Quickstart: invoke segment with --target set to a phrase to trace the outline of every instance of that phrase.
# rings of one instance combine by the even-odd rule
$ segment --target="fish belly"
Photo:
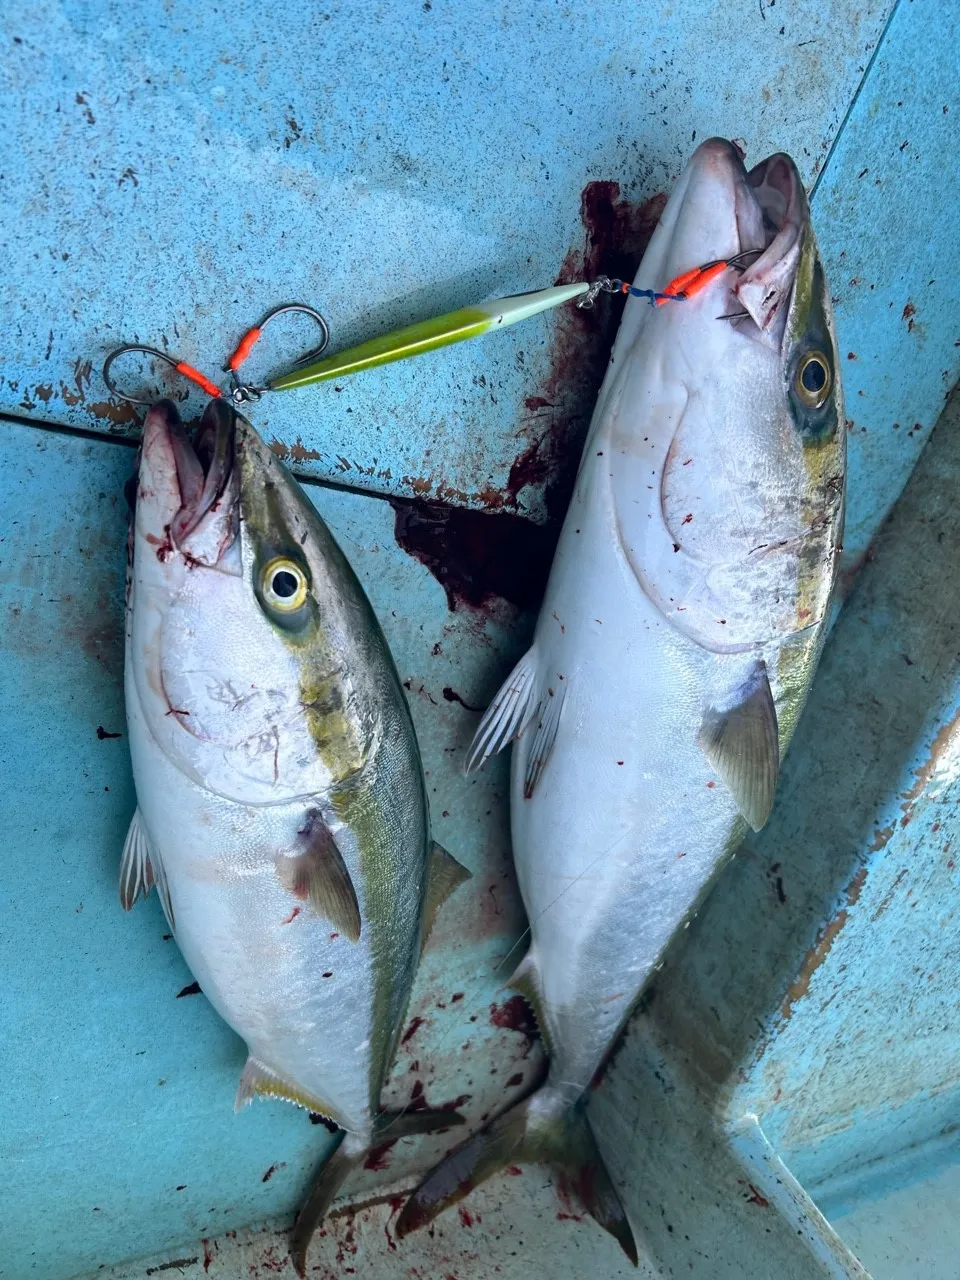
[[[333,925],[285,888],[276,870],[276,855],[291,846],[303,814],[303,805],[243,806],[203,791],[174,768],[149,736],[140,716],[131,717],[131,746],[140,813],[167,880],[176,940],[188,965],[211,1004],[247,1044],[251,1057],[305,1097],[311,1107],[329,1113],[348,1130],[366,1135],[371,1125],[372,962],[368,938],[355,942],[338,935]],[[351,841],[340,836],[344,858],[353,874]]]
[[[531,927],[531,963],[553,1058],[552,1080],[574,1095],[588,1087],[673,934],[692,911],[726,854],[739,821],[735,803],[708,765],[696,738],[712,688],[725,688],[742,676],[744,657],[710,654],[681,635],[646,597],[613,537],[601,508],[576,500],[562,537],[535,641],[541,684],[566,690],[553,752],[530,798],[524,797],[524,779],[534,734],[528,729],[514,746],[512,769],[512,831],[517,873]]]

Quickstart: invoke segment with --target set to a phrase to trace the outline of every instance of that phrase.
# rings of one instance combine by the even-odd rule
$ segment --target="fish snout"
[[[182,504],[181,490],[174,439],[175,433],[184,433],[177,408],[171,400],[160,400],[149,409],[144,422],[137,480],[135,511],[138,534],[151,540],[166,540],[169,526]]]
[[[741,155],[733,143],[721,138],[711,138],[700,144],[690,159],[665,210],[661,223],[665,230],[663,260],[658,269],[658,288],[677,276],[701,265],[735,256],[742,250],[744,234],[762,247],[762,229],[757,218],[752,217],[756,202],[750,191]]]
[[[195,563],[214,565],[229,548],[235,533],[234,502],[229,491],[234,469],[234,409],[223,400],[210,401],[191,440],[172,401],[162,400],[150,408],[144,423],[136,506],[137,537],[166,546],[168,557],[181,553]]]

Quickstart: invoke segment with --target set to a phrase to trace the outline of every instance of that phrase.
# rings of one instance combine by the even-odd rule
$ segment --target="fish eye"
[[[819,351],[810,351],[804,355],[797,368],[794,381],[797,395],[806,406],[812,408],[820,408],[828,397],[832,382],[832,375],[826,356]]]
[[[264,599],[273,609],[288,613],[296,611],[302,607],[306,600],[308,592],[308,582],[305,574],[296,562],[282,557],[278,557],[271,560],[264,568],[261,575],[261,588]]]

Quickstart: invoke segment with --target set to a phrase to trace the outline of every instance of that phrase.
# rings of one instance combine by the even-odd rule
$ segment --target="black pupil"
[[[822,362],[817,357],[808,361],[801,373],[801,381],[805,390],[812,394],[816,394],[822,391],[826,383],[826,370]]]
[[[298,583],[294,574],[286,570],[279,570],[274,575],[272,581],[272,590],[276,596],[286,599],[294,596],[298,588]]]

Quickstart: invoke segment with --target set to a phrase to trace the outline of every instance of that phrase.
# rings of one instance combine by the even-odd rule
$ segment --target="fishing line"
[[[511,957],[531,934],[533,925],[544,916],[581,880],[620,843],[630,837],[636,829],[635,825],[615,838],[612,842],[598,853],[576,876],[568,877],[569,882],[527,925],[505,955],[497,962],[491,971],[485,963],[477,969],[463,982],[468,992],[472,989],[475,995],[481,991],[481,984],[486,985],[486,980],[499,974],[507,964]],[[433,1042],[433,1052],[437,1055],[448,1043],[454,1032],[462,1032],[466,1025],[463,1019],[457,1019],[438,1040]],[[412,1098],[381,1132],[385,1134],[396,1120],[407,1111],[412,1103]],[[386,1087],[390,1086],[393,1075],[392,1071]],[[545,1030],[537,1025],[542,1037]],[[464,1013],[470,1007],[465,1002]],[[530,1014],[536,1019],[532,1009]],[[394,1061],[393,1070],[397,1069]]]

